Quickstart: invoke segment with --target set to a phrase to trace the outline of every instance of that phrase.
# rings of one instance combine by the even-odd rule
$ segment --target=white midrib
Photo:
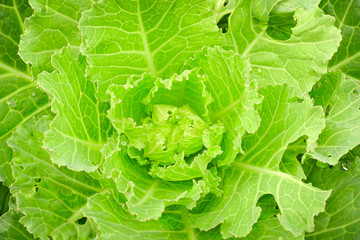
[[[215,121],[222,117],[222,116],[226,115],[226,113],[232,110],[238,105],[242,103],[243,98],[244,94],[242,94],[241,97],[234,102],[215,114],[214,114],[213,118]]]
[[[240,168],[240,169],[244,169],[250,171],[268,175],[280,177],[280,178],[289,180],[303,186],[304,187],[313,190],[312,188],[302,182],[302,181],[295,178],[285,173],[278,171],[271,170],[266,168],[262,167],[255,166],[244,163],[238,162],[237,163],[235,159],[235,162],[232,163],[232,165]]]
[[[152,57],[152,55],[150,51],[146,34],[144,28],[140,10],[140,0],[137,1],[137,6],[138,10],[137,12],[138,20],[140,27],[140,33],[141,37],[144,47],[145,56],[147,61],[150,72],[154,75],[156,75],[156,72],[154,64]]]

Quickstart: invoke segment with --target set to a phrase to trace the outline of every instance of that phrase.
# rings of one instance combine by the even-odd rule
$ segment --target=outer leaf
[[[26,63],[31,63],[33,72],[35,76],[44,70],[51,72],[54,68],[51,64],[51,57],[56,51],[70,44],[75,56],[76,54],[81,42],[81,35],[78,27],[81,14],[84,10],[89,9],[93,1],[91,0],[54,0],[49,1],[45,0],[28,0],[34,10],[34,14],[29,18],[25,20],[24,26],[26,30],[22,37],[19,54]]]
[[[200,68],[200,73],[208,76],[209,80],[204,82],[206,89],[210,94],[214,102],[209,105],[209,118],[214,122],[221,120],[225,125],[227,131],[222,149],[224,153],[221,158],[220,165],[225,165],[231,163],[236,156],[240,152],[241,146],[241,138],[245,131],[253,133],[257,130],[260,124],[260,119],[254,107],[262,101],[261,97],[257,93],[257,84],[255,81],[249,82],[248,77],[250,70],[249,63],[239,55],[231,51],[225,51],[218,48],[205,48],[186,64],[186,67],[190,69],[196,67]]]
[[[0,216],[7,212],[9,209],[9,199],[10,197],[9,188],[3,185],[1,181],[0,184]]]
[[[229,37],[235,48],[238,52],[249,59],[252,66],[251,77],[258,80],[261,86],[272,84],[281,84],[285,82],[295,87],[298,94],[310,91],[313,85],[326,71],[326,63],[331,57],[338,47],[341,37],[339,30],[333,26],[334,19],[324,15],[320,9],[314,6],[317,2],[312,0],[283,2],[282,5],[289,5],[289,9],[295,11],[294,15],[297,25],[293,28],[291,37],[287,40],[275,40],[268,36],[266,32],[270,12],[279,0],[264,1],[258,0],[251,0],[249,1],[240,1],[230,18],[229,29]],[[304,8],[298,7],[300,3]]]
[[[307,168],[311,170],[309,174],[308,179],[316,186],[325,189],[334,189],[330,197],[327,201],[325,212],[318,215],[315,219],[315,232],[306,234],[306,239],[337,240],[356,239],[360,239],[360,231],[359,227],[360,219],[360,209],[359,205],[360,201],[360,161],[357,154],[356,158],[352,161],[350,161],[347,156],[342,163],[337,165],[332,168],[327,167],[323,168],[316,166],[315,161],[307,163]]]
[[[336,21],[335,24],[341,31],[342,37],[342,41],[338,51],[331,60],[328,65],[331,71],[340,70],[349,77],[351,77],[360,80],[360,50],[359,46],[360,42],[360,24],[359,26],[360,18],[359,10],[360,6],[360,1],[356,0],[344,0],[340,1],[330,0],[328,1],[322,1],[320,5],[324,12],[331,15],[335,17]]]
[[[94,171],[102,161],[103,157],[100,151],[107,139],[107,135],[109,128],[109,123],[106,116],[107,105],[99,103],[95,97],[96,89],[95,84],[85,78],[85,72],[86,62],[83,56],[79,56],[78,62],[72,56],[70,48],[66,48],[53,56],[52,63],[57,70],[51,73],[44,72],[39,75],[39,85],[53,96],[52,109],[57,115],[51,124],[50,129],[45,135],[44,146],[53,151],[51,160],[61,166],[65,165],[74,170],[78,171],[82,170],[89,171]]]
[[[312,94],[315,100],[315,104],[320,105],[326,110],[326,127],[319,137],[318,145],[314,153],[311,153],[311,156],[319,160],[333,165],[337,163],[340,157],[347,153],[351,149],[360,144],[360,83],[353,79],[345,79],[344,74],[337,72],[324,75],[319,84],[314,87]]]
[[[267,240],[277,239],[290,240],[299,240],[304,239],[304,234],[298,237],[294,237],[292,233],[284,229],[281,225],[279,221],[276,217],[276,214],[279,214],[280,212],[276,205],[275,199],[270,195],[263,195],[259,200],[257,206],[261,207],[262,211],[257,223],[255,223],[250,233],[246,237],[242,238],[230,238],[231,240],[235,239],[250,240],[260,240],[258,239]],[[197,231],[198,239],[206,240],[210,239],[215,240],[219,239],[223,239],[220,232],[220,227],[217,227],[206,232],[202,231]]]
[[[19,223],[19,220],[22,215],[13,210],[11,210],[6,213],[0,217],[0,240],[20,240],[30,239],[28,240],[34,239],[33,235],[29,233],[23,225]]]
[[[99,82],[99,97],[104,100],[107,87],[112,83],[125,84],[128,77],[132,75],[140,76],[144,72],[148,72],[155,76],[167,78],[178,72],[185,61],[204,45],[210,46],[222,44],[224,39],[218,30],[215,20],[215,15],[209,11],[208,0],[174,1],[151,1],[145,0],[128,1],[124,0],[118,1],[113,0],[109,1],[102,0],[92,6],[91,10],[85,12],[80,23],[80,29],[85,39],[86,45],[83,50],[91,65],[89,76],[91,80]]]
[[[305,98],[301,103],[296,101],[292,96],[290,88],[286,86],[278,86],[276,87],[268,87],[261,92],[265,97],[264,101],[260,110],[260,116],[262,120],[259,130],[254,134],[250,134],[243,139],[243,146],[245,153],[235,160],[232,166],[224,173],[223,182],[223,197],[215,199],[207,206],[192,215],[193,226],[205,230],[212,228],[221,223],[221,232],[224,237],[234,236],[239,237],[246,236],[260,215],[260,208],[256,207],[256,203],[263,194],[273,194],[281,212],[277,217],[285,229],[291,231],[295,236],[299,236],[304,231],[311,231],[313,227],[313,217],[324,209],[325,201],[331,192],[314,188],[310,185],[303,183],[300,179],[279,171],[279,164],[286,147],[301,136],[308,135],[308,149],[311,149],[324,125],[321,108],[313,107],[309,98]]]
[[[21,218],[20,222],[26,226],[29,231],[33,233],[36,238],[47,239],[49,235],[56,239],[85,239],[94,237],[94,230],[91,222],[89,218],[83,226],[76,221],[83,217],[82,210],[86,204],[89,197],[99,191],[99,183],[86,173],[82,172],[74,172],[63,167],[59,168],[50,162],[50,153],[42,148],[43,134],[47,129],[48,119],[42,117],[32,130],[30,126],[21,126],[8,141],[9,145],[14,149],[15,155],[12,166],[16,180],[11,186],[11,192],[16,198],[18,208],[25,216]]]
[[[209,0],[210,7],[216,14],[216,22],[219,24],[221,24],[221,22],[219,22],[225,15],[230,14],[231,14],[235,6],[236,2],[235,0]]]
[[[90,200],[86,210],[83,211],[88,217],[92,217],[98,225],[101,233],[100,238],[105,240],[120,239],[138,240],[139,239],[149,240],[182,239],[196,239],[193,231],[187,218],[187,212],[182,208],[174,207],[163,213],[162,217],[157,220],[152,220],[144,222],[139,222],[115,201],[110,193],[105,192],[94,196]]]
[[[20,34],[22,34],[24,29],[23,24],[23,19],[32,13],[27,1],[17,0],[15,1],[7,1],[0,6],[0,24],[1,28],[0,33],[0,181],[4,181],[4,185],[10,185],[13,179],[9,163],[12,157],[12,150],[7,146],[6,141],[17,127],[25,123],[30,119],[37,115],[41,115],[47,112],[49,107],[47,95],[35,87],[36,83],[31,82],[32,79],[29,68],[20,58],[17,54],[18,50],[18,44],[20,40]]]
[[[280,164],[279,167],[281,171],[297,177],[300,179],[305,179],[306,177],[301,163],[301,159],[303,155],[306,151],[306,138],[302,137],[295,142],[289,145],[284,153]]]

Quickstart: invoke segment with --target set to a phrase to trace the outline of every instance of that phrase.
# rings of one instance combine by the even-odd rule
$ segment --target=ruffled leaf
[[[109,122],[106,117],[107,104],[99,103],[95,96],[97,86],[85,77],[85,72],[86,62],[84,57],[80,55],[77,62],[73,57],[70,48],[65,48],[52,57],[52,64],[57,70],[51,73],[44,72],[40,74],[38,79],[40,86],[53,96],[52,109],[57,115],[51,124],[50,129],[45,135],[44,146],[52,151],[52,161],[61,166],[65,165],[74,170],[78,171],[82,170],[89,171],[94,171],[102,161],[103,157],[100,150],[106,142],[109,129]]]

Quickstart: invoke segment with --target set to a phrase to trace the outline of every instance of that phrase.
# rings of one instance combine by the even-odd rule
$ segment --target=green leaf
[[[306,239],[336,240],[339,239],[360,239],[360,233],[359,225],[360,221],[360,209],[359,205],[360,201],[360,162],[358,149],[355,159],[350,160],[348,155],[342,161],[342,162],[331,168],[327,167],[321,167],[317,166],[315,161],[306,162],[306,166],[309,171],[308,180],[312,182],[317,187],[324,189],[333,189],[332,193],[326,203],[326,208],[324,212],[315,217],[315,231],[311,233],[306,233]]]
[[[276,216],[280,211],[277,207],[274,197],[271,195],[264,195],[258,200],[257,206],[261,207],[262,211],[257,223],[254,224],[252,229],[250,233],[246,237],[242,238],[230,238],[230,240],[240,239],[244,240],[273,239],[295,240],[299,240],[304,239],[304,234],[298,237],[294,237],[294,235],[290,232],[285,230],[280,223]],[[208,231],[196,231],[198,238],[202,240],[214,239],[223,239],[220,232],[220,226],[215,228]]]
[[[221,24],[221,19],[225,16],[232,13],[233,10],[235,6],[236,2],[235,0],[209,0],[209,4],[211,9],[215,12],[216,16],[216,23],[217,21],[219,28]],[[227,26],[226,27],[227,29]]]
[[[281,158],[288,145],[304,135],[308,136],[307,145],[308,150],[312,149],[314,144],[324,125],[324,121],[321,108],[312,106],[311,100],[307,97],[302,101],[298,101],[294,96],[291,88],[284,86],[268,87],[259,92],[265,97],[259,111],[262,121],[259,129],[256,133],[245,136],[243,140],[243,148],[245,153],[241,155],[233,162],[232,167],[224,171],[222,184],[223,196],[215,199],[202,209],[196,210],[192,216],[193,226],[202,230],[208,230],[221,223],[221,232],[224,237],[244,237],[251,230],[251,226],[256,222],[260,214],[260,208],[256,207],[257,200],[264,194],[272,194],[278,204],[281,214],[277,216],[282,226],[296,236],[300,235],[305,231],[311,231],[313,227],[313,217],[324,209],[326,200],[331,192],[320,190],[302,182],[299,178],[284,173],[279,170]]]
[[[302,137],[296,141],[289,145],[283,155],[280,163],[279,168],[281,171],[289,174],[299,178],[300,179],[306,179],[303,168],[302,167],[301,161],[303,156],[306,151],[306,138]]]
[[[360,17],[359,10],[360,6],[360,2],[357,0],[344,0],[340,1],[321,1],[320,6],[326,14],[334,16],[336,20],[335,24],[341,31],[342,37],[342,41],[338,51],[331,60],[328,65],[330,71],[341,70],[347,77],[354,78],[360,80],[360,48],[358,47],[360,42],[360,25],[359,27]]]
[[[80,18],[83,11],[90,8],[93,1],[91,0],[79,0],[75,1],[69,0],[58,0],[54,1],[40,0],[28,0],[34,10],[34,14],[30,18],[26,19],[24,24],[25,30],[21,40],[19,54],[26,63],[31,63],[33,72],[35,76],[44,70],[51,72],[54,68],[51,64],[51,56],[58,50],[70,44],[75,56],[81,43],[81,34],[78,28]]]
[[[10,195],[9,188],[5,186],[4,186],[2,182],[0,182],[0,216],[7,212],[9,209],[9,201]]]
[[[83,56],[79,55],[77,61],[73,57],[70,48],[68,47],[55,54],[52,58],[52,64],[57,71],[50,73],[44,72],[40,74],[38,79],[40,86],[53,96],[52,109],[57,115],[51,124],[50,129],[45,135],[44,146],[52,151],[52,161],[61,166],[65,165],[74,170],[79,171],[83,170],[88,171],[94,171],[103,160],[103,156],[100,150],[106,142],[109,129],[110,129],[109,122],[106,117],[107,105],[98,102],[95,96],[96,90],[96,85],[85,77],[86,60]]]
[[[138,220],[142,221],[152,219],[158,219],[161,215],[167,205],[175,204],[182,204],[190,208],[194,207],[195,202],[200,198],[200,195],[203,191],[202,186],[204,185],[203,181],[185,181],[171,182],[158,178],[154,178],[147,172],[147,168],[138,164],[136,160],[129,157],[125,150],[120,150],[121,145],[121,141],[119,141],[119,136],[114,135],[107,146],[104,151],[109,153],[103,166],[103,171],[106,177],[111,177],[116,182],[116,188],[112,191],[118,191],[124,194],[127,200],[126,205],[129,212],[136,215]]]
[[[168,78],[175,73],[178,73],[185,61],[204,45],[208,46],[223,45],[224,39],[216,25],[215,15],[209,11],[208,0],[174,1],[128,1],[119,3],[115,0],[107,1],[102,0],[92,6],[91,10],[85,11],[80,23],[80,29],[83,34],[86,43],[82,52],[88,57],[91,66],[88,73],[91,80],[98,82],[100,100],[104,99],[107,87],[112,83],[125,84],[130,75],[140,76],[143,72],[147,72],[159,77]]]
[[[324,15],[322,11],[317,7],[313,7],[317,1],[310,0],[302,1],[286,1],[273,0],[264,2],[259,0],[249,0],[237,5],[229,20],[229,29],[228,38],[236,51],[250,60],[252,69],[251,74],[251,79],[257,79],[260,85],[264,86],[269,84],[278,85],[284,82],[295,87],[298,94],[309,92],[316,81],[320,80],[320,76],[326,72],[326,64],[337,49],[341,38],[340,32],[334,25],[334,18]],[[271,38],[267,32],[269,17],[271,10],[275,7],[284,8],[288,11],[294,12],[294,18],[298,24],[292,29],[292,36],[286,40],[279,40]],[[274,26],[275,22],[270,22],[270,27]],[[278,2],[281,6],[275,6]]]
[[[220,159],[219,165],[226,165],[232,162],[241,149],[241,138],[245,131],[253,133],[257,130],[260,124],[260,118],[255,108],[256,105],[261,103],[262,99],[257,92],[257,83],[254,81],[249,81],[248,77],[250,70],[249,63],[242,57],[238,54],[231,51],[224,51],[217,47],[215,48],[205,48],[186,63],[186,68],[199,68],[200,73],[208,76],[208,80],[204,82],[206,89],[210,94],[213,100],[209,107],[209,117],[212,122],[221,121],[224,123],[226,131],[222,148],[224,153]]]
[[[49,119],[43,116],[31,129],[31,122],[24,126],[19,127],[8,141],[9,145],[13,148],[15,155],[12,162],[12,166],[16,180],[11,186],[11,192],[16,199],[18,209],[25,215],[20,220],[35,237],[46,239],[51,235],[55,239],[68,239],[72,237],[75,239],[85,239],[95,237],[93,222],[88,218],[85,224],[81,224],[77,221],[84,217],[82,211],[87,202],[89,197],[100,191],[100,183],[84,172],[74,172],[63,167],[58,167],[51,162],[49,152],[43,148],[42,143],[44,139],[44,133],[48,128]]]
[[[159,220],[151,220],[143,222],[137,221],[135,217],[131,215],[112,197],[111,193],[103,192],[103,193],[94,195],[90,200],[85,211],[84,212],[86,216],[93,218],[99,227],[100,232],[100,238],[105,240],[120,239],[138,240],[139,239],[149,240],[172,239],[196,239],[193,231],[187,218],[187,211],[183,208],[176,206],[172,207],[165,211]]]
[[[319,137],[318,145],[314,153],[310,153],[311,156],[323,162],[335,165],[341,157],[351,149],[360,144],[360,83],[354,79],[346,78],[344,74],[340,72],[330,73],[323,76],[320,82],[313,89],[312,94],[316,105],[320,105],[325,109],[326,119],[326,126],[325,128]]]
[[[23,240],[27,239],[31,240],[34,239],[33,235],[28,232],[24,226],[20,223],[19,224],[19,220],[22,215],[21,213],[18,213],[14,210],[12,209],[0,217],[0,240]]]
[[[0,35],[0,181],[4,181],[4,185],[10,185],[13,181],[12,172],[9,163],[12,157],[12,150],[7,146],[6,141],[10,137],[12,132],[19,126],[25,123],[30,119],[37,115],[47,114],[49,107],[48,99],[47,95],[37,88],[37,83],[31,82],[32,78],[30,71],[29,66],[25,64],[17,54],[20,37],[24,30],[23,19],[27,17],[31,14],[31,9],[27,1],[8,1],[0,6],[0,24],[1,28]]]

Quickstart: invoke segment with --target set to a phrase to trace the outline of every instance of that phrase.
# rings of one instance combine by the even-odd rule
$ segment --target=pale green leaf
[[[279,171],[279,165],[282,156],[288,145],[304,135],[308,136],[307,145],[308,150],[312,149],[314,144],[324,125],[324,121],[321,108],[312,106],[311,100],[307,97],[302,101],[297,101],[289,87],[283,85],[275,87],[267,87],[260,92],[265,97],[259,112],[262,120],[259,130],[254,134],[250,134],[244,137],[243,144],[244,154],[239,156],[233,163],[231,168],[225,171],[222,184],[223,196],[212,201],[205,207],[192,215],[193,226],[205,230],[210,229],[221,223],[221,232],[224,238],[233,236],[240,237],[246,236],[260,215],[260,208],[256,207],[257,200],[264,194],[273,194],[281,213],[277,217],[284,228],[297,236],[301,235],[304,231],[311,231],[313,227],[313,217],[324,209],[326,200],[331,192],[321,190],[304,183],[298,178]]]
[[[54,68],[51,64],[51,56],[58,50],[70,44],[75,56],[76,54],[81,42],[81,35],[78,27],[80,18],[83,11],[90,8],[93,1],[91,0],[58,0],[54,1],[42,0],[28,0],[34,10],[34,14],[29,18],[25,20],[24,27],[25,31],[21,40],[19,54],[26,63],[31,63],[32,67],[32,71],[36,77],[41,72],[44,70],[51,72]]]
[[[137,221],[135,217],[131,215],[120,205],[114,199],[110,193],[105,192],[96,195],[91,198],[84,212],[86,216],[93,218],[99,227],[100,232],[100,239],[108,240],[117,239],[140,240],[138,239],[147,240],[188,239],[196,239],[195,234],[189,223],[187,216],[187,211],[182,207],[175,206],[167,209],[159,219],[142,222]]]
[[[334,18],[327,16],[317,7],[312,7],[318,2],[313,0],[281,2],[278,0],[264,1],[256,0],[249,0],[237,5],[229,20],[229,29],[228,38],[236,51],[240,54],[249,59],[252,67],[251,78],[257,79],[261,86],[272,84],[281,84],[285,82],[294,87],[299,95],[305,92],[309,92],[316,81],[320,80],[320,76],[326,72],[326,66],[327,62],[337,50],[341,37],[340,32],[334,25]],[[294,12],[294,18],[297,22],[295,27],[291,29],[292,33],[290,38],[286,40],[277,40],[269,36],[267,30],[269,18],[272,9],[282,7],[287,11]],[[281,6],[275,6],[278,2]]]
[[[175,204],[182,204],[189,207],[193,207],[196,200],[198,200],[203,190],[201,185],[204,185],[203,181],[178,181],[172,182],[157,178],[153,178],[147,171],[147,167],[139,165],[136,160],[129,157],[125,150],[120,150],[121,144],[118,137],[114,136],[113,138],[106,147],[106,152],[111,153],[107,157],[103,167],[104,175],[115,180],[116,188],[114,191],[118,191],[124,194],[127,200],[126,205],[129,212],[136,215],[138,220],[142,221],[150,219],[158,219],[161,215],[167,205]]]
[[[25,126],[19,127],[8,141],[8,144],[14,149],[14,157],[12,163],[13,172],[16,180],[11,186],[11,192],[16,199],[17,207],[24,215],[20,220],[34,236],[43,239],[48,239],[49,235],[57,239],[87,239],[95,236],[94,227],[92,222],[89,218],[84,225],[77,222],[84,217],[82,211],[87,202],[89,197],[100,191],[99,184],[100,183],[84,172],[74,172],[63,167],[60,168],[51,162],[49,152],[42,147],[42,142],[44,138],[43,134],[48,128],[49,119],[43,117],[31,128],[31,122]]]
[[[100,150],[107,141],[107,135],[110,127],[106,116],[107,104],[103,104],[98,102],[95,96],[96,90],[96,85],[85,77],[85,72],[86,62],[83,56],[79,55],[77,61],[73,57],[69,47],[64,49],[52,56],[52,64],[57,71],[50,73],[44,72],[40,74],[38,79],[40,86],[53,96],[52,109],[57,115],[51,124],[50,129],[45,135],[44,146],[52,151],[52,161],[61,166],[65,165],[74,170],[81,171],[79,170],[94,171],[104,158]]]
[[[224,153],[221,157],[220,165],[226,165],[232,162],[241,149],[241,138],[245,131],[253,133],[258,129],[260,122],[259,116],[255,109],[256,105],[261,103],[262,99],[257,92],[257,82],[248,80],[250,69],[248,61],[235,52],[222,50],[218,47],[214,48],[205,48],[186,63],[186,68],[200,68],[199,72],[208,76],[208,80],[204,82],[206,89],[212,98],[213,102],[209,106],[209,117],[212,122],[221,121],[224,123],[226,131],[222,148]]]
[[[215,15],[210,11],[207,0],[173,1],[150,1],[146,0],[126,1],[106,1],[102,0],[92,6],[91,10],[85,11],[80,23],[80,29],[83,34],[85,42],[83,52],[88,58],[91,65],[88,72],[90,79],[99,83],[99,93],[100,99],[104,99],[107,87],[112,83],[125,84],[128,77],[132,75],[140,76],[143,72],[148,72],[155,76],[168,78],[175,73],[178,73],[185,61],[204,45],[211,46],[223,44],[224,40],[216,25]]]

